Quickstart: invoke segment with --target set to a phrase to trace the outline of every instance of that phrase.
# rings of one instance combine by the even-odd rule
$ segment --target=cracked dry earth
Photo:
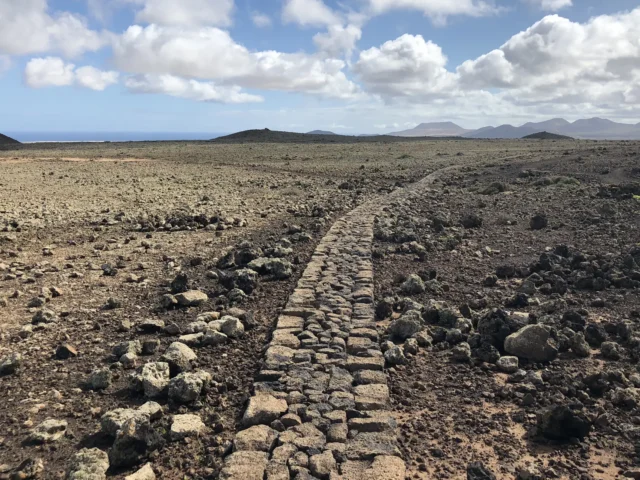
[[[635,466],[637,359],[634,326],[638,319],[638,193],[630,183],[636,175],[640,146],[630,142],[524,142],[429,141],[408,143],[341,145],[220,145],[201,143],[30,146],[0,153],[0,163],[8,175],[0,181],[0,244],[2,339],[0,346],[0,385],[5,401],[0,413],[0,478],[123,478],[308,479],[501,478],[640,478]]]

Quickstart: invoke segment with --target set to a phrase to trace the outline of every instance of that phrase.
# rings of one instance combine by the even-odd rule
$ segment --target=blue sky
[[[11,26],[0,30],[0,131],[125,131],[226,132],[262,127],[299,131],[321,128],[347,134],[393,131],[428,121],[452,120],[468,128],[565,116],[568,120],[596,116],[637,123],[640,119],[640,9],[634,0],[458,0],[451,2],[435,0],[91,0],[0,0],[0,25]]]

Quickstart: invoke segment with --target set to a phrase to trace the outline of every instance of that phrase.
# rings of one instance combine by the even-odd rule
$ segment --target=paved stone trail
[[[411,187],[365,203],[338,220],[320,242],[277,323],[254,386],[254,391],[242,420],[243,430],[236,435],[233,453],[227,457],[220,476],[222,480],[283,480],[313,478],[337,480],[404,480],[405,467],[396,444],[396,422],[388,410],[389,398],[384,358],[379,345],[374,313],[373,269],[371,256],[374,218],[385,202],[403,201],[420,192],[420,187],[433,182],[437,174],[432,174]]]

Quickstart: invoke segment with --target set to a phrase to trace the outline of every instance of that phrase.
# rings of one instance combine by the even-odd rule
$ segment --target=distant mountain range
[[[473,130],[468,130],[463,128],[452,122],[437,122],[433,123],[423,123],[412,129],[397,132],[389,133],[389,135],[407,137],[420,137],[431,136],[435,137],[458,136],[463,136],[466,134],[473,132]]]
[[[307,132],[307,134],[318,135],[336,135],[334,132],[321,130],[312,130],[314,131]]]
[[[496,127],[490,126],[474,130],[467,130],[454,123],[450,122],[422,123],[413,129],[392,133],[388,135],[406,137],[429,136],[455,136],[468,138],[497,139],[509,139],[522,138],[536,133],[545,132],[582,139],[638,140],[640,140],[640,123],[636,124],[617,123],[607,119],[597,118],[578,120],[572,123],[562,118],[557,118],[542,122],[529,122],[518,127],[507,124]]]

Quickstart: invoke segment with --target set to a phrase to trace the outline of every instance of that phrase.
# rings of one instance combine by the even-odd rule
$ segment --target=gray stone
[[[29,441],[35,443],[52,443],[60,440],[66,433],[68,426],[66,420],[47,419],[33,429],[29,436]]]
[[[288,408],[286,400],[277,398],[265,393],[260,393],[251,397],[241,423],[246,427],[262,424],[267,425],[287,412]]]
[[[133,341],[123,342],[117,345],[113,349],[113,355],[118,358],[119,358],[126,354],[132,354],[135,356],[139,355],[142,351],[142,347],[139,341]]]
[[[196,333],[183,335],[178,338],[178,342],[182,343],[190,347],[197,348],[203,345],[204,341],[204,334],[200,332]]]
[[[419,293],[423,293],[425,290],[425,286],[423,281],[418,275],[412,274],[404,281],[400,289],[404,294],[409,295],[415,295]]]
[[[407,363],[407,360],[404,354],[403,349],[399,346],[394,346],[388,349],[384,354],[384,358],[388,365],[392,366],[397,365],[402,365]]]
[[[208,297],[206,293],[196,290],[191,290],[186,292],[177,294],[175,297],[179,305],[185,307],[194,307],[199,306],[208,301]]]
[[[549,342],[550,334],[548,329],[541,325],[536,324],[527,326],[508,336],[505,341],[504,347],[507,352],[518,357],[538,362],[547,362],[556,358],[558,351],[556,347]]]
[[[309,460],[309,469],[311,474],[322,480],[328,480],[332,474],[337,472],[337,463],[330,451],[326,451],[320,454],[312,455]]]
[[[101,368],[93,371],[89,378],[87,383],[92,390],[103,390],[108,388],[111,384],[113,375],[112,376],[112,371],[108,368]]]
[[[152,362],[144,365],[139,376],[139,381],[141,382],[144,393],[147,398],[156,398],[164,395],[169,384],[170,378],[170,368],[168,363],[164,362]]]
[[[471,359],[471,349],[470,345],[466,342],[462,342],[457,345],[451,350],[451,359],[456,362],[469,362]]]
[[[150,425],[149,418],[145,416],[144,418],[133,417],[126,421],[118,431],[113,445],[109,452],[109,458],[111,466],[116,467],[130,467],[140,463],[141,459],[146,458],[148,454],[162,447],[163,441],[159,434]]]
[[[244,326],[240,320],[234,317],[228,316],[224,316],[222,319],[221,330],[223,334],[230,338],[235,339],[239,338],[243,336],[245,331]]]
[[[588,357],[591,353],[589,344],[586,341],[583,333],[576,333],[570,340],[571,349],[577,356],[582,357]]]
[[[601,353],[604,358],[611,360],[619,360],[622,355],[622,351],[620,346],[615,342],[611,341],[607,341],[602,343],[600,347]]]
[[[223,466],[219,475],[219,480],[264,480],[265,472],[268,462],[268,454],[264,452],[246,451],[239,451],[233,453],[226,458]]]
[[[247,429],[237,433],[234,443],[234,451],[257,451],[270,452],[274,447],[278,437],[278,432],[275,430],[265,425],[255,425]]]
[[[154,472],[150,463],[147,463],[140,469],[136,472],[132,474],[125,477],[125,480],[156,480],[156,476]]]
[[[0,376],[8,375],[13,374],[17,372],[21,366],[23,362],[23,356],[19,353],[14,353],[2,358],[0,361]]]
[[[192,370],[192,362],[196,360],[197,356],[193,350],[183,343],[175,342],[170,345],[162,356],[161,359],[169,364],[172,373],[179,373]]]
[[[203,339],[203,345],[213,346],[224,345],[229,341],[229,337],[223,333],[215,330],[207,330]]]
[[[499,370],[505,373],[511,374],[517,372],[519,369],[519,361],[518,357],[512,356],[502,356],[497,360],[496,364]]]
[[[201,371],[194,373],[182,373],[172,379],[169,383],[168,396],[170,400],[179,403],[190,403],[196,401],[211,382],[212,379],[210,374],[206,372]]]
[[[149,420],[150,416],[147,414],[133,409],[119,408],[106,412],[101,418],[100,424],[101,426],[101,431],[107,435],[111,436],[115,436],[118,432],[128,420],[135,418],[139,421]]]
[[[423,325],[422,319],[419,312],[414,310],[410,310],[394,321],[389,325],[388,332],[395,338],[401,341],[403,341],[419,332],[422,329]]]
[[[105,480],[107,471],[109,467],[109,459],[107,453],[95,448],[88,449],[86,448],[77,452],[71,459],[67,472],[67,480]]]
[[[198,436],[200,434],[205,430],[206,426],[198,415],[190,414],[183,414],[181,415],[175,415],[173,418],[170,431],[170,439],[173,441],[177,441],[182,440],[188,437]]]

